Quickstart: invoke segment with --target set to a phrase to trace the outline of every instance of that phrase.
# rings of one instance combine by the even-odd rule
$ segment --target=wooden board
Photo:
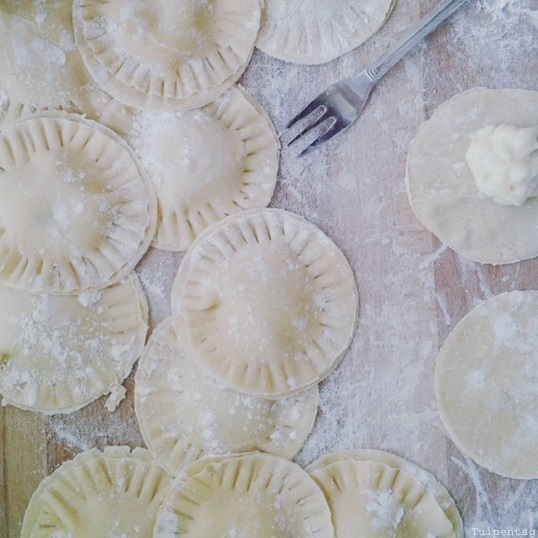
[[[272,205],[299,213],[321,227],[344,251],[356,273],[361,297],[361,312],[358,333],[347,358],[322,386],[320,412],[313,432],[297,460],[303,466],[329,451],[360,447],[387,449],[420,464],[438,476],[454,496],[465,519],[467,535],[474,537],[473,528],[490,529],[533,528],[538,510],[538,483],[505,479],[484,471],[460,453],[445,435],[439,419],[433,389],[433,375],[437,351],[453,326],[476,304],[494,294],[513,289],[538,289],[538,260],[497,268],[469,262],[442,246],[416,219],[408,204],[403,181],[407,148],[419,126],[443,100],[473,86],[538,88],[538,25],[537,0],[472,1],[450,22],[396,67],[376,90],[360,122],[338,140],[306,159],[297,160],[295,151],[283,150],[280,180]],[[18,538],[21,521],[30,496],[43,477],[82,450],[114,444],[143,446],[133,410],[132,375],[128,383],[128,397],[112,416],[104,408],[104,398],[69,416],[44,417],[10,407],[0,408],[0,538]],[[242,81],[267,109],[278,128],[329,83],[356,72],[383,53],[398,35],[438,2],[431,0],[399,0],[394,14],[380,33],[358,50],[324,66],[294,66],[256,53]],[[152,328],[170,312],[169,291],[182,256],[151,250],[137,269],[150,300]]]

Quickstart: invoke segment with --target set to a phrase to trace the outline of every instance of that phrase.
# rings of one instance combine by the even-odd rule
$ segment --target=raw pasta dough
[[[176,278],[172,295],[173,315],[185,334],[187,351],[216,379],[241,392],[277,399],[300,391],[324,379],[343,358],[354,334],[358,308],[358,294],[353,273],[346,259],[336,245],[315,226],[294,214],[275,209],[252,210],[229,218],[211,227],[199,237],[188,251]]]
[[[21,538],[116,538],[120,537],[139,538],[152,538],[157,511],[170,487],[172,479],[159,468],[145,449],[136,448],[132,451],[127,447],[106,447],[103,453],[96,449],[80,454],[60,467],[42,482],[32,497],[24,518]]]
[[[142,434],[149,449],[163,467],[174,476],[184,467],[204,455],[261,450],[292,459],[297,454],[313,426],[318,404],[318,390],[317,386],[296,396],[276,401],[266,400],[243,394],[224,387],[200,371],[199,367],[185,354],[170,319],[166,319],[155,331],[141,359],[136,376],[135,393],[135,408]]]
[[[310,474],[324,492],[332,512],[336,538],[355,538],[361,536],[381,538],[456,538],[453,526],[431,493],[417,480],[410,474],[382,463],[350,459],[329,465]]]
[[[146,251],[154,234],[156,222],[156,204],[154,192],[145,172],[132,152],[120,138],[107,128],[78,116],[56,113],[47,113],[12,124],[0,134],[0,283],[37,292],[64,294],[100,289],[117,282],[132,270]]]
[[[186,250],[197,235],[209,225],[241,210],[268,206],[277,180],[279,150],[278,137],[270,120],[259,104],[243,90],[233,86],[215,102],[200,110],[137,114],[128,139],[147,171],[156,189],[159,209],[159,221],[154,247],[176,251]]]
[[[479,193],[465,156],[470,143],[470,134],[485,126],[506,124],[518,127],[529,127],[538,126],[538,92],[513,89],[496,90],[482,89],[473,89],[460,94],[441,106],[421,128],[409,151],[407,175],[407,185],[410,202],[416,214],[423,224],[442,241],[459,253],[475,261],[494,264],[505,264],[536,257],[538,253],[538,234],[531,232],[538,228],[538,198],[532,198],[520,207],[500,205]]]
[[[263,51],[270,55],[286,61],[307,64],[318,64],[330,61],[362,44],[382,26],[392,11],[396,0],[335,0],[324,2],[317,0],[266,0],[262,20],[262,25],[256,45]]]
[[[193,538],[217,537],[222,538],[334,538],[334,533],[329,509],[322,493],[311,478],[296,464],[273,456],[253,453],[247,455],[224,458],[207,459],[197,462],[175,481],[159,512],[155,529],[155,538],[165,538],[184,535]]]
[[[261,9],[259,0],[161,0],[150,2],[143,0],[116,0],[112,2],[97,0],[74,0],[73,14],[76,42],[90,73],[103,88],[120,101],[138,109],[152,111],[201,107],[213,101],[239,78],[249,62],[260,25]]]
[[[538,404],[537,378],[538,366],[538,291],[515,291],[494,297],[475,308],[459,323],[445,341],[438,358],[435,376],[435,388],[442,420],[450,435],[459,448],[479,464],[491,471],[507,477],[525,479],[538,478],[538,418],[537,414]]]
[[[112,390],[128,376],[135,361],[139,358],[145,342],[148,312],[146,300],[137,277],[133,273],[122,282],[100,292],[84,293],[78,296],[62,296],[40,295],[0,286],[0,393],[4,397],[3,404],[11,404],[21,408],[50,414],[71,412],[82,407]]]
[[[72,22],[72,0],[39,1],[35,0],[1,0],[0,5],[0,34],[2,41],[0,49],[0,130],[10,122],[37,110],[56,109],[85,114],[89,119],[97,120],[122,134],[129,125],[130,115],[124,106],[109,96],[92,80],[76,47]]]
[[[382,464],[410,476],[419,483],[429,494],[433,495],[436,502],[441,508],[453,527],[455,538],[464,538],[463,522],[454,501],[444,486],[430,473],[413,463],[388,452],[368,449],[357,449],[329,454],[320,458],[305,469],[309,473],[316,479],[326,469],[332,469],[335,473],[342,468],[332,466],[336,464],[342,464],[350,461]],[[352,508],[349,514],[355,514],[356,510]]]

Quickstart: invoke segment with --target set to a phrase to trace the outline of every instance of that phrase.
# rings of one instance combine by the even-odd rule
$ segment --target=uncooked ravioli
[[[159,512],[155,528],[155,538],[167,538],[173,536],[188,536],[192,538],[218,537],[223,538],[334,538],[334,533],[329,509],[321,491],[310,477],[296,464],[273,456],[253,453],[241,456],[201,460],[192,465],[192,469],[187,468],[186,473],[177,477]]]
[[[332,513],[336,538],[355,538],[361,536],[381,538],[456,538],[455,529],[430,491],[413,476],[404,471],[379,462],[349,459],[327,465],[310,473],[312,477],[324,492]]]
[[[87,70],[75,44],[72,20],[72,0],[57,0],[44,2],[33,0],[1,0],[0,5],[0,33],[2,40],[0,51],[0,129],[12,121],[37,110],[56,109],[85,114],[89,119],[97,120],[121,134],[129,127],[130,116],[125,107],[105,93],[93,80]]]
[[[117,282],[132,270],[146,251],[154,234],[156,219],[156,204],[154,191],[144,170],[128,146],[110,130],[99,124],[74,115],[48,113],[13,123],[0,134],[0,283],[37,292],[67,294],[99,289]]]
[[[362,44],[376,32],[385,22],[393,8],[396,0],[334,0],[326,2],[315,0],[266,0],[262,20],[262,25],[256,45],[263,51],[270,55],[286,61],[305,64],[318,64],[330,61]]]
[[[49,538],[53,537],[102,538],[153,538],[153,531],[157,512],[171,485],[171,479],[155,462],[145,449],[135,448],[132,453],[128,447],[106,447],[103,453],[96,449],[80,454],[60,467],[40,484],[31,499],[24,518],[21,538]]]
[[[260,25],[261,11],[259,0],[161,0],[150,2],[143,0],[117,0],[111,3],[98,0],[74,0],[73,17],[76,41],[89,71],[98,83],[114,97],[126,104],[142,110],[156,111],[200,107],[212,102],[241,76],[251,56]]]
[[[521,206],[503,206],[480,194],[466,160],[466,152],[470,143],[469,134],[488,125],[498,126],[504,124],[521,128],[538,126],[538,92],[515,89],[473,89],[460,94],[442,105],[421,128],[409,151],[407,175],[407,184],[410,203],[421,222],[443,242],[460,254],[480,263],[505,264],[538,257],[538,198],[530,198]]]
[[[75,296],[56,296],[32,293],[0,286],[0,393],[3,397],[3,403],[48,414],[67,413],[80,408],[112,390],[127,377],[142,351],[147,331],[147,303],[138,279],[133,273],[122,282],[99,292],[85,293]]]
[[[338,464],[349,461],[379,463],[385,465],[409,475],[416,480],[430,493],[434,496],[435,500],[453,526],[456,538],[464,538],[463,522],[453,499],[446,489],[432,474],[411,462],[388,452],[370,449],[354,449],[329,454],[321,457],[309,466],[305,470],[312,475],[334,464]]]
[[[167,318],[155,331],[141,359],[136,376],[135,393],[135,408],[141,431],[149,449],[163,467],[174,476],[184,467],[204,455],[261,450],[292,459],[297,454],[312,429],[318,406],[318,387],[314,387],[296,396],[274,401],[254,397],[226,388],[203,373],[200,369],[184,351],[171,321]]]
[[[199,110],[152,113],[137,113],[129,141],[145,167],[156,189],[159,209],[159,220],[154,247],[176,251],[186,250],[198,234],[211,224],[242,210],[268,206],[277,180],[279,147],[277,134],[270,120],[259,104],[242,89],[234,86],[214,102]]]
[[[271,398],[278,398],[299,392],[325,378],[340,362],[351,342],[355,329],[358,306],[358,294],[353,273],[341,251],[321,230],[299,216],[278,209],[263,209],[244,212],[214,225],[199,236],[187,253],[176,278],[172,295],[173,317],[186,337],[186,349],[214,378],[239,391]]]
[[[538,291],[516,291],[495,296],[475,308],[458,324],[445,341],[438,358],[435,375],[435,388],[442,420],[450,435],[459,448],[479,464],[491,471],[507,477],[525,479],[538,478],[538,389]]]

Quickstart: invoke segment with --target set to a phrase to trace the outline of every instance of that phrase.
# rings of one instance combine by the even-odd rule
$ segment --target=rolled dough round
[[[339,364],[351,342],[355,329],[358,307],[358,294],[353,273],[346,259],[336,245],[316,227],[299,216],[277,209],[264,209],[244,212],[220,222],[199,236],[187,253],[176,278],[172,295],[173,317],[185,335],[187,351],[217,380],[238,391],[270,398],[279,398],[296,393],[321,381]]]
[[[334,59],[358,47],[379,30],[389,16],[395,4],[395,0],[333,0],[325,3],[315,0],[266,0],[262,20],[262,25],[256,45],[265,53],[285,61],[304,64],[321,64]]]
[[[184,535],[194,538],[221,537],[248,538],[334,538],[334,533],[329,509],[321,491],[310,477],[296,464],[274,456],[253,453],[246,455],[203,460],[193,464],[197,472],[186,471],[186,476],[178,476],[159,511],[155,528],[155,538]]]
[[[68,296],[56,296],[32,293],[0,286],[0,393],[4,399],[2,403],[47,414],[67,413],[77,410],[112,390],[128,376],[135,362],[142,354],[148,327],[148,309],[146,299],[136,274],[131,274],[123,281],[102,291]]]
[[[86,538],[116,538],[120,537],[139,538],[152,538],[157,512],[173,480],[161,470],[147,451],[137,447],[131,452],[129,447],[106,447],[103,453],[96,449],[79,454],[72,460],[65,463],[41,483],[32,497],[24,517],[21,538],[69,537]]]
[[[432,494],[436,502],[442,509],[447,519],[451,522],[456,538],[464,538],[463,522],[453,499],[446,489],[432,474],[411,462],[388,452],[369,449],[356,449],[328,454],[321,457],[305,469],[309,473],[313,476],[317,473],[333,465],[349,461],[379,463],[409,475],[423,486],[424,490]],[[357,513],[352,509],[350,513]],[[335,472],[339,468],[333,468]]]
[[[132,151],[120,137],[103,126],[80,116],[49,112],[10,124],[0,135],[0,283],[37,292],[68,294],[101,289],[117,282],[132,271],[148,248],[154,234],[157,212],[154,190],[145,172]]]
[[[106,94],[91,77],[76,46],[72,21],[72,0],[45,2],[30,0],[1,0],[0,5],[0,34],[2,38],[0,49],[0,130],[13,121],[38,111],[51,110],[62,110],[73,113],[83,114],[89,119],[96,120],[122,135],[128,127],[131,117],[126,107]]]
[[[146,111],[159,111],[203,106],[213,101],[241,76],[251,57],[261,20],[261,8],[259,0],[158,0],[149,3],[144,0],[116,0],[112,2],[97,0],[74,0],[73,17],[76,42],[88,69],[96,81],[111,95],[127,105]]]
[[[336,535],[340,538],[353,538],[361,536],[374,536],[378,538],[415,538],[419,537],[456,538],[453,526],[430,491],[412,475],[404,471],[379,462],[349,459],[327,465],[319,470],[311,472],[311,476],[324,492],[332,514]]]
[[[169,317],[155,331],[141,358],[137,371],[135,389],[135,409],[142,434],[150,451],[167,471],[174,476],[184,467],[204,455],[246,452],[260,450],[291,459],[297,454],[313,427],[318,405],[318,390],[316,386],[296,396],[274,401],[243,394],[227,388],[216,382],[202,371],[184,351]]]
[[[409,151],[406,179],[410,203],[421,222],[444,243],[460,254],[480,263],[507,264],[538,256],[538,198],[531,198],[520,207],[500,205],[479,193],[472,174],[467,164],[465,155],[470,143],[469,134],[488,125],[496,126],[504,124],[520,127],[538,127],[538,92],[515,89],[494,90],[478,88],[463,92],[441,106],[421,128]]]
[[[461,320],[445,341],[438,358],[435,375],[435,388],[442,420],[450,435],[461,450],[482,466],[493,472],[507,477],[525,479],[538,478],[538,291],[516,291],[496,296],[479,305]]]
[[[195,110],[136,114],[128,139],[147,171],[156,189],[159,209],[158,229],[153,243],[156,248],[175,251],[186,250],[198,234],[208,226],[230,215],[243,210],[267,206],[271,200],[277,179],[279,152],[278,136],[270,119],[260,105],[240,87],[232,87],[214,102],[201,109]]]

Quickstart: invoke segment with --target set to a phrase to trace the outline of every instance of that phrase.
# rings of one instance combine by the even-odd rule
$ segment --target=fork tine
[[[296,125],[300,121],[316,111],[323,106],[319,99],[320,98],[315,98],[302,109],[285,127],[283,133],[289,130]]]
[[[290,141],[287,145],[289,147],[296,143],[309,133],[315,129],[319,126],[330,120],[336,121],[336,119],[331,117],[326,114],[326,108],[323,114],[316,120],[304,128],[295,138]],[[330,127],[328,128],[332,127],[332,123]]]
[[[303,157],[311,153],[327,142],[343,130],[338,124],[335,120],[334,123],[320,136],[311,144],[300,153],[298,157]]]

